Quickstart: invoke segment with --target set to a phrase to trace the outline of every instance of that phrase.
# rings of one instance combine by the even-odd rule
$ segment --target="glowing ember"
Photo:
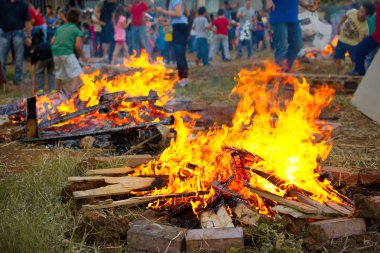
[[[210,204],[215,194],[215,190],[211,186],[214,181],[222,182],[231,181],[227,184],[228,189],[240,195],[252,206],[258,208],[261,213],[268,214],[269,208],[261,198],[244,187],[244,183],[249,181],[252,186],[283,196],[286,190],[295,187],[302,189],[313,194],[312,198],[322,203],[326,201],[341,202],[339,194],[335,192],[327,181],[322,182],[318,181],[318,159],[326,159],[332,147],[326,142],[328,135],[322,142],[316,143],[314,134],[321,132],[315,122],[321,112],[333,99],[334,91],[327,87],[320,87],[311,94],[309,84],[304,80],[300,81],[290,77],[283,83],[294,87],[294,96],[282,106],[276,99],[280,84],[274,83],[274,88],[268,89],[269,82],[275,82],[271,77],[278,69],[268,64],[265,69],[243,70],[238,74],[236,87],[232,90],[231,95],[237,95],[241,97],[231,126],[225,126],[210,129],[206,132],[196,132],[196,138],[188,138],[195,134],[192,129],[194,122],[186,123],[181,119],[185,116],[190,117],[189,113],[175,113],[175,129],[177,133],[177,137],[156,161],[151,162],[136,169],[135,175],[169,175],[169,182],[166,187],[153,191],[152,195],[204,191],[211,191],[208,195],[197,196],[190,201],[195,213]],[[261,157],[254,157],[244,164],[249,169],[234,170],[234,161],[231,149],[225,147],[232,147],[250,152]],[[181,199],[170,199],[153,202],[151,207],[168,208],[181,204]],[[257,175],[253,170],[260,171],[281,179],[282,185],[274,185],[264,178]]]

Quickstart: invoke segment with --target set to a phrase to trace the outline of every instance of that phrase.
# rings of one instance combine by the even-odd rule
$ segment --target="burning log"
[[[37,138],[29,139],[23,139],[24,142],[42,142],[58,140],[70,139],[79,138],[87,136],[90,136],[99,135],[117,133],[129,131],[133,129],[147,128],[155,126],[160,124],[163,125],[171,125],[173,122],[173,117],[169,117],[168,119],[159,121],[158,122],[144,123],[132,126],[126,125],[128,126],[124,126],[104,129],[92,131],[88,131],[80,132],[72,134],[68,133],[69,134],[63,134],[54,136]]]
[[[295,209],[301,212],[309,214],[318,214],[319,210],[316,208],[312,206],[306,204],[291,200],[283,198],[272,193],[264,191],[254,188],[247,183],[244,185],[252,192],[266,199],[274,201],[281,204]]]
[[[231,196],[235,197],[239,199],[243,199],[243,197],[236,193],[230,190],[217,181],[215,181],[212,183],[212,187],[217,190],[224,195]]]
[[[40,124],[39,127],[44,128],[76,118],[82,115],[88,114],[88,113],[105,109],[112,105],[118,104],[122,102],[137,102],[148,101],[153,102],[159,99],[156,92],[150,91],[149,96],[131,97],[126,97],[121,96],[126,94],[122,92],[113,93],[104,95],[100,98],[100,103],[94,106],[88,107],[70,114],[65,115]],[[46,112],[51,111],[47,109]]]

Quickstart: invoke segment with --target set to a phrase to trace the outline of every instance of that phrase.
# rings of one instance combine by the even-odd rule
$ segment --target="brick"
[[[321,168],[320,174],[327,173],[325,172],[331,173],[331,174],[333,178],[333,182],[340,184],[344,183],[350,186],[356,186],[358,182],[358,172],[348,171],[348,168],[338,167],[325,166]]]
[[[309,232],[313,230],[319,230],[325,236],[329,239],[333,239],[338,238],[345,237],[353,235],[358,235],[362,234],[366,232],[366,226],[364,218],[337,218],[335,219],[326,220],[314,222],[309,224],[308,229]]]
[[[236,228],[217,228],[201,229],[197,229],[189,230],[186,235],[186,245],[187,251],[203,250],[221,252],[225,252],[234,247],[239,249],[244,247],[244,239],[243,230],[240,226]]]
[[[380,182],[380,172],[379,170],[371,169],[362,169],[354,171],[349,171],[349,169],[341,167],[336,167],[326,166],[321,169],[321,174],[328,172],[333,176],[333,181],[336,183],[344,183],[350,186],[363,185],[369,185],[373,184],[378,183]]]
[[[370,169],[361,169],[358,173],[358,184],[361,185],[369,185],[373,184],[380,183],[380,170]]]
[[[173,253],[184,252],[185,248],[185,239],[186,229],[164,225],[145,220],[135,220],[131,225],[128,231],[127,236],[127,246],[139,250],[150,251],[162,253],[164,252]]]
[[[186,109],[188,110],[186,111],[203,111],[207,110],[207,108],[209,104],[205,102],[192,102],[188,104]]]
[[[355,205],[354,217],[358,217],[368,219],[372,219],[380,221],[380,196],[372,196],[370,197],[359,194],[355,194],[357,195],[354,195]]]

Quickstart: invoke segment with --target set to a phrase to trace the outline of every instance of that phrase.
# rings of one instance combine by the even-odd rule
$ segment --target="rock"
[[[79,147],[83,149],[88,149],[92,148],[94,143],[96,139],[94,137],[90,136],[86,136],[81,139],[79,143]]]

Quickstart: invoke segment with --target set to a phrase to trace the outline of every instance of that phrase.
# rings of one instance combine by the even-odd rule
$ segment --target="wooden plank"
[[[257,225],[258,221],[261,217],[262,215],[259,214],[255,211],[254,211],[243,203],[238,203],[232,210],[233,212],[236,216],[239,222],[250,225]]]
[[[218,208],[216,213],[220,220],[222,224],[222,227],[226,228],[231,227],[233,228],[234,226],[232,219],[227,211],[225,206],[223,204],[222,206]]]
[[[85,210],[94,210],[110,208],[124,206],[133,206],[147,203],[154,200],[159,198],[159,196],[146,196],[142,197],[134,197],[127,199],[115,201],[113,201],[110,203],[103,203],[84,205],[81,207]]]
[[[351,211],[337,204],[330,201],[328,201],[327,200],[326,205],[329,207],[345,216],[347,216],[351,214]]]
[[[126,174],[134,172],[134,169],[129,167],[123,167],[121,168],[113,168],[105,169],[89,170],[85,173],[88,175],[113,175]]]
[[[83,205],[82,208],[86,210],[93,210],[109,208],[123,206],[132,206],[147,203],[154,200],[162,198],[183,198],[196,196],[201,195],[207,194],[210,192],[190,192],[190,193],[168,194],[164,195],[144,196],[138,197],[134,197],[127,199],[116,201],[114,201],[110,203],[101,203],[90,205]]]
[[[354,94],[351,103],[356,106],[359,111],[363,113],[370,118],[380,124],[380,101],[379,97],[380,91],[380,87],[379,83],[380,77],[380,51],[379,51],[372,62],[370,67],[367,71],[365,76]]]
[[[140,181],[142,180],[145,182],[149,182],[148,178],[152,180],[150,181],[153,182],[157,179],[154,177],[136,177],[132,176],[116,177],[96,176],[89,176],[87,177],[69,177],[68,180],[70,182],[74,182],[103,181],[106,183],[111,184],[125,184],[130,185],[135,184]]]
[[[108,196],[127,194],[134,190],[137,190],[150,187],[156,179],[155,178],[143,177],[135,177],[137,178],[132,178],[132,180],[126,180],[127,183],[120,183],[94,189],[87,190],[81,191],[77,191],[73,192],[73,195],[74,199],[91,198],[97,197]]]
[[[221,221],[218,215],[212,210],[208,210],[203,212],[200,214],[200,222],[201,226],[203,229],[210,228],[222,228],[223,226]]]
[[[339,216],[340,214],[340,213],[329,207],[324,205],[297,191],[291,190],[287,193],[289,193],[291,197],[296,197],[299,202],[307,204],[316,208],[320,211],[319,214],[321,214],[329,216]]]
[[[256,189],[246,184],[246,187],[250,189],[250,191],[260,196],[269,200],[271,200],[283,205],[293,208],[304,213],[311,214],[316,214],[320,213],[318,209],[312,206],[302,203],[296,201],[290,200],[284,198],[268,192]]]
[[[320,220],[327,219],[331,219],[331,217],[322,215],[320,214],[306,214],[299,211],[290,207],[281,205],[278,205],[274,207],[273,206],[272,210],[276,211],[282,214],[286,214],[291,216],[297,219],[311,219]]]

